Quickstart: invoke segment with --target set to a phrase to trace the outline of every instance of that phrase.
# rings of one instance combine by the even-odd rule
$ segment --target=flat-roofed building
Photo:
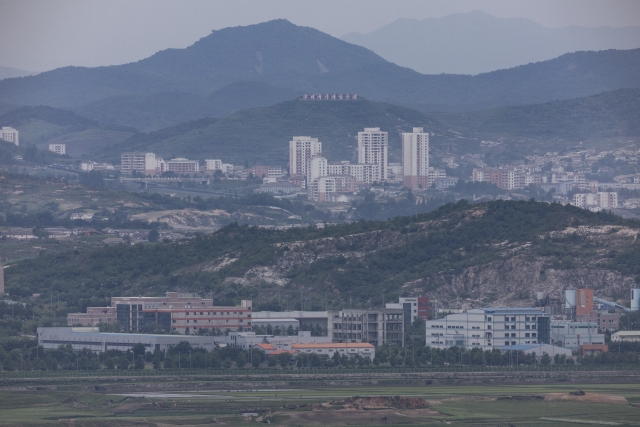
[[[204,299],[195,294],[180,294],[176,292],[167,292],[165,297],[111,297],[111,307],[91,307],[92,313],[68,313],[68,325],[80,324],[84,326],[95,325],[94,319],[100,310],[115,310],[115,320],[123,331],[150,331],[159,330],[184,334],[197,333],[201,330],[210,331],[214,330],[223,331],[252,330],[251,300],[242,300],[240,306],[215,306],[212,299]]]
[[[49,144],[49,151],[57,154],[62,155],[66,154],[66,144]]]
[[[154,153],[135,152],[121,153],[121,173],[126,174],[133,174],[134,171],[145,175],[156,175],[156,165],[157,167],[156,157]]]
[[[152,352],[156,350],[166,351],[183,341],[187,341],[194,347],[203,348],[211,352],[217,346],[227,344],[227,337],[223,336],[218,337],[210,336],[193,336],[162,334],[122,333],[101,333],[97,327],[46,327],[37,329],[38,344],[46,349],[56,349],[61,345],[71,345],[74,351],[85,349],[99,353],[110,350],[128,351],[138,344],[144,345],[146,351]]]
[[[619,331],[612,334],[611,339],[612,342],[640,342],[640,331]]]
[[[550,343],[550,315],[538,308],[515,308],[483,308],[468,310],[464,312],[448,315],[444,318],[426,321],[426,345],[439,348],[446,348],[454,346],[469,348],[477,348],[488,349],[530,344]]]
[[[11,127],[5,127],[3,126],[0,130],[0,139],[14,144],[19,147],[19,131]]]
[[[175,158],[165,162],[166,171],[173,172],[177,174],[199,173],[199,162],[196,160],[189,160],[185,158]]]
[[[293,344],[291,349],[297,353],[310,354],[325,355],[332,358],[337,352],[340,356],[345,355],[349,357],[354,357],[358,356],[363,357],[369,357],[372,361],[375,357],[375,346],[369,343],[363,342],[357,343],[323,343],[317,344],[313,343],[309,344]]]
[[[395,309],[383,308],[381,309],[344,309],[340,311],[328,311],[328,335],[332,338],[332,342],[354,343],[361,342],[367,342],[377,346],[382,345],[386,343],[399,346],[404,346],[404,309]]]
[[[592,322],[551,321],[551,344],[561,347],[568,348],[574,350],[578,350],[581,345],[605,345],[605,339],[604,334],[598,334],[598,323]]]

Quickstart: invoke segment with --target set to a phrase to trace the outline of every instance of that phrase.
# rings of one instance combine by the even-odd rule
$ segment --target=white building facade
[[[290,177],[306,177],[310,159],[322,155],[322,143],[316,138],[312,138],[308,136],[294,136],[292,140],[289,143],[289,157]]]
[[[49,144],[49,151],[58,154],[62,155],[66,154],[66,144]]]
[[[537,308],[482,308],[449,315],[441,319],[426,321],[426,345],[438,348],[448,348],[454,346],[469,348],[493,349],[514,346],[524,344],[532,344],[549,343],[550,336],[550,315]]]
[[[19,147],[19,131],[11,127],[5,127],[3,126],[0,130],[0,139],[14,144]]]
[[[414,127],[412,133],[402,133],[402,155],[403,177],[403,185],[408,188],[412,189],[423,188],[428,188],[429,184],[429,134],[424,132],[422,127]]]
[[[373,164],[378,166],[376,181],[380,182],[387,181],[388,177],[388,133],[381,131],[379,127],[373,128],[365,128],[364,131],[358,132],[358,164]]]

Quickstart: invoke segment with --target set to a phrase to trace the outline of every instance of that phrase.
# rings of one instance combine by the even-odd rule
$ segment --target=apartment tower
[[[310,159],[316,157],[321,156],[322,152],[322,144],[317,138],[313,138],[306,136],[294,136],[293,139],[289,143],[290,158],[289,162],[290,170],[290,177],[295,178],[306,177],[309,165]]]
[[[374,164],[379,166],[376,181],[382,182],[387,180],[388,176],[388,132],[380,131],[380,128],[365,128],[363,132],[358,132],[358,164]]]
[[[414,127],[412,133],[402,133],[402,156],[403,178],[403,185],[408,188],[412,189],[423,188],[428,188],[429,184],[429,135],[423,131],[423,127]]]

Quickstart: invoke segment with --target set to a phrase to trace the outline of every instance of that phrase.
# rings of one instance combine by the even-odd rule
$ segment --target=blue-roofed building
[[[539,308],[501,307],[499,308],[483,308],[468,310],[461,313],[452,314],[440,319],[426,321],[426,345],[443,349],[454,346],[469,348],[493,349],[521,345],[550,344],[550,315]]]

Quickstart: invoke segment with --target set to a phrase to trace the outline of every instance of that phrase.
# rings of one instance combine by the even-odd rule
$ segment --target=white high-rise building
[[[380,182],[388,180],[388,132],[381,131],[379,127],[374,128],[365,128],[363,132],[358,132],[358,164],[373,164],[378,165],[378,175],[376,180]]]
[[[309,160],[309,165],[307,169],[307,183],[312,183],[315,179],[327,176],[328,174],[327,159],[324,157],[314,157]]]
[[[412,133],[402,133],[402,154],[403,176],[403,185],[408,188],[412,189],[429,187],[429,134],[424,132],[422,127],[414,127]]]
[[[11,127],[5,127],[3,126],[0,131],[0,139],[1,139],[8,142],[13,143],[17,146],[19,145],[19,131]]]
[[[66,144],[49,144],[49,151],[58,154],[62,155],[66,154]]]
[[[294,136],[292,140],[289,143],[290,158],[289,162],[290,172],[290,176],[295,179],[297,177],[306,177],[310,159],[322,155],[322,143],[316,138],[312,138],[308,136]]]

